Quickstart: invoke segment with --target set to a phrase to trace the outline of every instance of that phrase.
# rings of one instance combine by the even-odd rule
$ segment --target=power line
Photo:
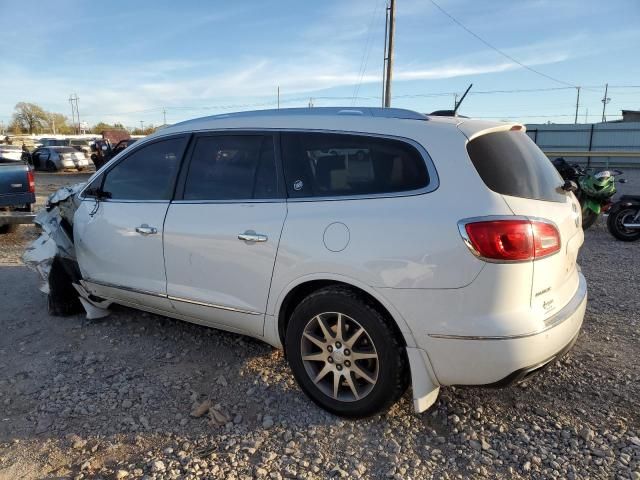
[[[367,67],[372,45],[372,36],[373,26],[376,18],[380,0],[376,0],[375,7],[367,30],[367,34],[365,46],[362,57],[358,77],[358,81],[355,87],[352,101],[352,105],[354,104],[359,92],[365,72]]]
[[[521,62],[505,52],[490,43],[468,28],[445,10],[433,0],[429,0],[433,5],[454,22],[470,34],[487,46],[514,63],[536,74],[558,83],[575,88],[577,88],[577,86],[546,74],[535,69]]]

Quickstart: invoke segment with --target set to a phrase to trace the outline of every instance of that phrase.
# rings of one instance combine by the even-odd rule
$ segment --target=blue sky
[[[261,1],[150,1],[122,2],[0,0],[0,121],[9,122],[15,103],[26,100],[70,116],[68,97],[73,91],[79,95],[81,117],[92,124],[101,120],[132,125],[162,123],[162,109],[166,107],[167,123],[227,111],[275,107],[276,89],[281,86],[281,107],[308,106],[310,96],[315,105],[380,105],[385,0]],[[447,11],[478,35],[514,58],[565,83],[555,82],[514,64],[470,35],[427,0],[397,0],[397,11],[393,106],[428,112],[453,106],[453,92],[462,93],[469,83],[475,84],[460,113],[467,115],[530,122],[573,122],[577,90],[566,85],[583,85],[579,119],[600,120],[604,83],[617,86],[640,85],[640,0],[435,0]],[[609,91],[611,119],[619,115],[620,108],[640,109],[640,88],[613,88]],[[483,94],[479,91],[549,89],[538,92]]]

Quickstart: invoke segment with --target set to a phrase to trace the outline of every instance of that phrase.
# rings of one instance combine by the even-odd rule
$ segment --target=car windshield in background
[[[564,201],[565,195],[559,188],[563,183],[562,179],[546,156],[524,132],[514,131],[500,131],[479,136],[468,143],[467,150],[473,164],[485,184],[496,193],[517,197],[550,201]]]
[[[50,147],[54,150],[60,153],[75,153],[78,151],[71,147]]]

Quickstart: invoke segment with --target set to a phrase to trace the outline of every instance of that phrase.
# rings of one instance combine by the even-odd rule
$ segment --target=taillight
[[[35,181],[33,171],[30,169],[28,169],[27,174],[27,178],[29,186],[29,192],[31,193],[35,193]]]
[[[468,246],[476,256],[489,260],[502,262],[535,260],[555,253],[560,250],[560,236],[556,227],[552,224],[541,221],[519,218],[521,219],[508,219],[462,222],[460,230]]]

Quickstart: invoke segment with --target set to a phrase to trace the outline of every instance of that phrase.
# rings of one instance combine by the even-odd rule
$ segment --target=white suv
[[[86,305],[105,309],[111,302],[256,337],[283,349],[301,389],[319,406],[348,418],[374,414],[393,405],[411,382],[415,409],[422,412],[436,400],[440,385],[500,385],[519,380],[565,353],[577,338],[586,307],[586,283],[575,260],[583,240],[578,203],[546,157],[528,137],[521,125],[428,116],[405,110],[316,108],[247,112],[198,119],[171,126],[133,145],[98,171],[78,196],[72,231],[79,270],[72,280]]]

